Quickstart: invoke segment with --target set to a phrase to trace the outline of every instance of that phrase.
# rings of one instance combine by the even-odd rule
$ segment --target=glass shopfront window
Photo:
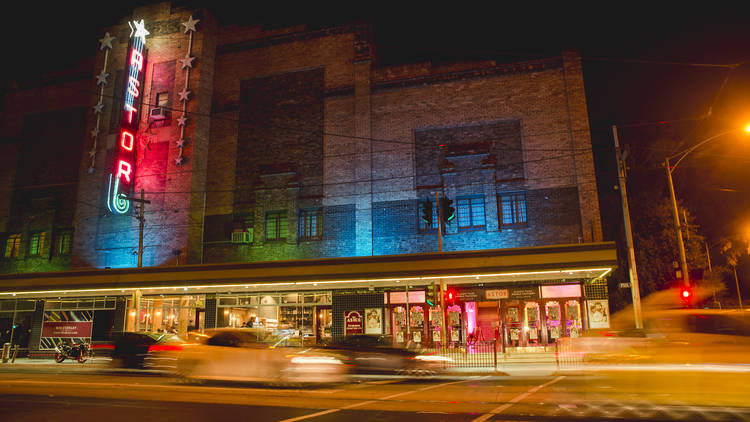
[[[220,296],[218,300],[217,327],[241,327],[259,329],[264,329],[277,335],[287,336],[294,340],[289,344],[300,344],[323,343],[330,341],[332,320],[331,315],[331,292],[269,292],[242,295]]]
[[[32,326],[31,322],[37,303],[33,300],[2,300],[0,303],[0,345],[7,343],[18,345],[20,349],[25,349],[29,347],[29,342]]]
[[[205,299],[204,295],[178,295],[172,296],[160,295],[158,296],[143,296],[138,301],[140,305],[137,310],[132,298],[128,300],[128,313],[126,323],[126,331],[168,332],[172,332],[183,338],[187,338],[187,332],[204,329]]]

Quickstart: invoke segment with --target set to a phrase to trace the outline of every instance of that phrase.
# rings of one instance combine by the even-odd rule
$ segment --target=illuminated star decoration
[[[99,75],[96,76],[97,82],[97,86],[102,85],[106,85],[107,83],[107,78],[109,77],[109,73],[105,73],[105,72],[106,71],[102,70]]]
[[[180,101],[185,102],[189,101],[189,96],[191,92],[192,91],[187,90],[187,87],[183,88],[179,93],[178,91],[179,99]]]
[[[200,19],[194,20],[192,16],[193,15],[191,15],[188,20],[189,21],[183,22],[180,24],[186,27],[184,33],[186,34],[190,31],[195,32],[197,31],[196,26]]]
[[[186,126],[185,125],[188,119],[184,114],[182,116],[177,119],[178,125],[178,127]]]
[[[186,54],[185,58],[179,60],[182,64],[182,69],[189,68],[193,69],[192,68],[193,62],[194,61],[196,57],[187,55]]]
[[[96,150],[97,149],[93,148],[89,151],[89,157],[93,159],[96,154]]]
[[[175,164],[179,166],[180,165],[183,163],[184,158],[182,156],[178,156],[180,157],[175,158]]]
[[[93,106],[93,109],[95,114],[101,114],[104,108],[104,104],[103,104],[100,99],[100,102]]]
[[[99,129],[97,128],[93,128],[90,133],[92,138],[96,138],[99,132]]]
[[[144,19],[139,20],[141,21],[132,21],[132,25],[129,24],[131,28],[131,37],[135,36],[136,37],[141,37],[143,41],[145,41],[145,37],[151,33],[145,29]]]
[[[180,139],[176,141],[177,148],[184,148],[185,140],[186,139]]]
[[[112,42],[115,38],[108,33],[110,32],[106,32],[103,38],[99,39],[100,45],[100,50],[104,50],[105,48],[112,49]]]

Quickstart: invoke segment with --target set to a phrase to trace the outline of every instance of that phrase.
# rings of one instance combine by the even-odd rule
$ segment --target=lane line
[[[475,377],[463,380],[444,383],[408,391],[393,394],[375,399],[352,404],[338,408],[330,409],[323,411],[297,417],[288,419],[281,420],[280,422],[294,422],[336,412],[337,412],[367,405],[380,401],[384,401],[410,394],[418,392],[425,391],[449,385],[486,378],[489,376],[484,376],[482,377]]]
[[[566,376],[560,376],[541,385],[536,386],[525,392],[513,398],[508,402],[473,420],[472,422],[483,422],[498,414],[502,412],[513,405],[521,401],[543,388],[544,388],[561,380]]]
[[[341,392],[343,389],[311,390],[289,389],[255,388],[239,387],[211,387],[178,385],[166,384],[137,384],[138,388],[165,389],[171,389],[195,391],[197,392],[202,390],[215,391],[242,392],[261,392],[298,393],[331,394]],[[131,388],[134,384],[113,383],[91,382],[58,381],[14,380],[0,380],[0,386],[11,384],[39,384],[47,386],[53,385],[66,386],[90,386],[94,387],[98,386]]]

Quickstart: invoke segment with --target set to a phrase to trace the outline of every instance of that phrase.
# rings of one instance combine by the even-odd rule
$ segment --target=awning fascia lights
[[[0,291],[0,298],[24,296],[59,296],[113,293],[118,296],[124,293],[129,294],[137,290],[146,291],[176,291],[180,290],[189,292],[210,289],[239,289],[263,287],[281,287],[298,286],[306,288],[323,285],[337,285],[344,286],[370,283],[374,285],[378,283],[382,284],[404,282],[426,284],[443,279],[475,279],[478,283],[487,282],[486,278],[495,277],[525,277],[561,275],[567,278],[589,278],[593,280],[601,279],[612,271],[611,267],[517,272],[509,272],[474,274],[460,274],[436,276],[389,278],[371,278],[336,280],[301,281],[297,282],[251,283],[213,284],[187,285],[153,286],[146,285],[122,287],[43,290],[13,291]],[[601,273],[593,276],[587,276],[583,273]],[[493,280],[490,282],[503,282]]]

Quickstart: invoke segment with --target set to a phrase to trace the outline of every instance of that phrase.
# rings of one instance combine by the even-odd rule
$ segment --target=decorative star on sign
[[[141,37],[145,42],[145,37],[151,33],[145,29],[145,24],[143,18],[139,21],[132,21],[132,26],[130,22],[129,23],[131,28],[131,32],[130,36]]]
[[[97,137],[99,133],[99,129],[97,128],[93,128],[90,133],[92,138],[96,138]]]
[[[89,156],[90,158],[94,158],[96,154],[96,150],[97,149],[93,148],[89,151]]]
[[[104,108],[104,104],[103,104],[100,99],[100,102],[96,104],[93,108],[95,114],[101,114]]]
[[[112,41],[115,40],[115,37],[110,35],[109,32],[106,32],[103,38],[99,39],[100,45],[100,50],[104,50],[105,48],[112,49]]]
[[[184,114],[182,115],[177,120],[178,124],[178,128],[179,127],[185,126],[188,119]]]
[[[188,20],[188,21],[180,23],[186,28],[184,32],[186,34],[190,31],[195,32],[197,31],[196,26],[200,19],[194,20],[191,14]]]
[[[189,96],[191,92],[185,86],[182,91],[178,92],[179,98],[180,101],[185,102],[189,101]]]
[[[176,141],[176,146],[179,148],[184,148],[185,140],[186,139],[180,139]]]
[[[192,68],[193,61],[194,61],[196,57],[188,55],[186,55],[185,58],[179,60],[182,64],[182,69],[189,68],[193,69]]]
[[[183,163],[184,158],[182,156],[178,156],[180,157],[175,158],[175,163],[178,167],[179,166]]]
[[[102,70],[99,75],[96,76],[97,82],[97,86],[102,85],[106,85],[107,83],[107,78],[109,77],[109,73],[105,73],[105,72],[106,71]]]

